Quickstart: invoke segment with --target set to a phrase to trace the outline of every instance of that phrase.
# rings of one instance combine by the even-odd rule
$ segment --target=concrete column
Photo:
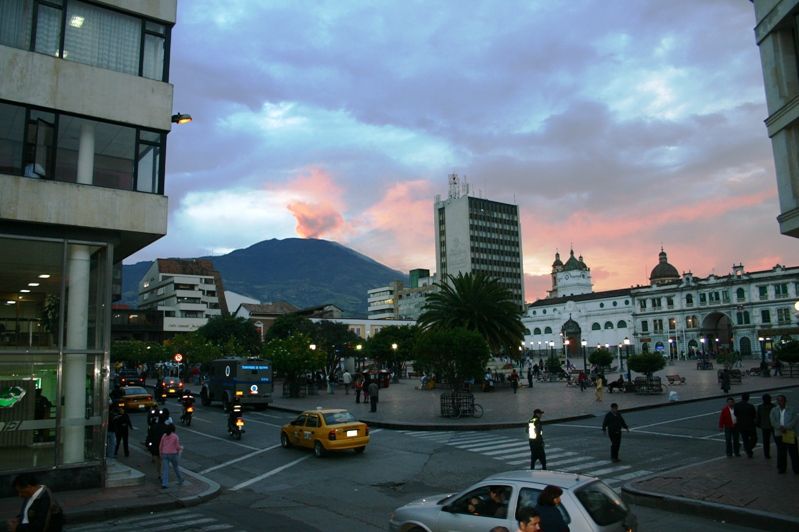
[[[81,124],[77,166],[77,182],[83,184],[93,184],[93,168],[95,152],[95,127],[93,123],[85,121]]]
[[[86,398],[87,354],[65,354],[63,382],[64,398],[63,463],[79,463],[85,461],[84,451],[85,439]],[[87,349],[87,343],[89,312],[90,265],[90,250],[88,246],[80,245],[71,245],[69,250],[68,267],[68,276],[69,280],[68,291],[66,333],[66,348],[71,349]]]

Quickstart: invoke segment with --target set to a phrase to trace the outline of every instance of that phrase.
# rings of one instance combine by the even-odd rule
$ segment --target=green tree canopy
[[[280,315],[265,333],[265,341],[269,341],[275,338],[282,338],[284,339],[296,334],[303,334],[313,339],[314,334],[314,325],[312,321],[305,317],[295,313]]]
[[[525,328],[521,320],[522,313],[519,303],[508,289],[501,285],[499,280],[481,273],[460,273],[456,276],[447,275],[444,281],[437,284],[439,291],[428,295],[422,314],[416,323],[424,330],[465,328],[479,333],[494,353],[504,352],[511,357],[519,357],[519,347],[524,337]]]
[[[784,343],[780,343],[774,350],[774,358],[790,365],[792,365],[799,362],[799,342],[793,340]]]
[[[400,376],[403,365],[407,361],[413,359],[417,330],[416,326],[388,326],[381,329],[366,342],[364,349],[365,356],[373,359],[394,371],[395,376]],[[393,345],[398,346],[394,350]]]
[[[275,371],[284,377],[289,382],[294,381],[306,373],[318,370],[324,363],[324,354],[318,350],[310,349],[311,340],[307,335],[297,334],[286,338],[274,338],[264,345],[264,355],[272,360]]]
[[[253,356],[260,352],[261,348],[260,336],[253,323],[243,317],[225,316],[216,316],[209,319],[206,324],[199,328],[196,332],[209,342],[224,351],[224,355],[247,356]]]
[[[629,369],[638,373],[642,373],[646,374],[647,378],[651,378],[653,373],[665,367],[666,362],[663,356],[659,353],[644,352],[636,355],[630,355],[627,361]]]
[[[325,358],[325,368],[328,375],[333,374],[338,366],[342,358],[354,356],[355,352],[355,346],[360,342],[360,338],[356,334],[350,330],[346,324],[334,322],[327,320],[323,320],[314,324],[312,339],[317,346],[317,350],[324,354]]]
[[[463,328],[450,329],[436,328],[419,334],[414,348],[415,354],[415,365],[426,371],[435,373],[452,387],[457,388],[467,379],[479,379],[482,375],[491,354],[485,339],[477,332]]]
[[[213,343],[197,331],[187,333],[178,335],[166,342],[166,348],[168,352],[167,358],[171,358],[174,354],[179,353],[183,354],[188,364],[193,364],[197,363],[206,364],[211,361],[223,356],[223,348]]]
[[[168,350],[159,343],[149,342],[145,342],[137,340],[118,340],[113,342],[112,341],[110,354],[112,363],[120,362],[130,367],[134,366],[140,363],[152,363],[162,361],[169,356]]]
[[[595,364],[601,369],[608,369],[613,362],[614,356],[608,349],[604,348],[598,348],[589,355],[588,360],[591,364]]]
[[[737,351],[722,350],[716,355],[716,359],[719,364],[722,364],[725,368],[730,369],[738,362],[742,359],[741,354]]]

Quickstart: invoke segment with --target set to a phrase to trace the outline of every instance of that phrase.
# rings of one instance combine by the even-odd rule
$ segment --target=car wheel
[[[365,450],[366,447],[364,446],[356,448],[355,449],[355,453],[358,454],[362,454]]]
[[[320,458],[324,456],[325,452],[325,450],[323,446],[320,441],[316,440],[314,443],[314,454],[315,456]]]
[[[281,446],[284,448],[290,448],[291,444],[287,435],[285,432],[281,432],[281,438],[280,436]]]

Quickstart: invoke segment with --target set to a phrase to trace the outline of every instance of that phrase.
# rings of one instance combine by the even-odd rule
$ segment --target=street
[[[199,506],[160,514],[129,516],[103,522],[70,526],[68,530],[145,529],[276,531],[285,530],[366,531],[387,530],[388,515],[394,508],[425,495],[456,491],[494,472],[529,467],[529,449],[524,428],[485,431],[422,431],[373,429],[371,442],[363,455],[347,452],[316,459],[310,450],[280,448],[278,428],[296,415],[272,410],[245,413],[246,431],[241,441],[230,440],[225,429],[226,416],[219,407],[199,407],[191,427],[177,426],[185,449],[180,466],[217,482],[225,488],[221,496]],[[610,462],[608,437],[601,432],[601,416],[567,422],[544,424],[544,430],[549,468],[600,477],[618,492],[625,482],[652,473],[723,456],[723,438],[716,428],[722,400],[709,400],[625,413],[624,418],[633,431],[623,434],[619,463]],[[676,522],[683,531],[743,531],[752,529],[656,509],[633,507],[642,531],[673,530]],[[799,392],[792,388],[785,392],[791,405],[799,403]],[[175,419],[179,418],[179,406],[172,399],[166,404]],[[146,452],[138,442],[143,431],[137,432],[134,452]],[[135,414],[134,425],[144,428],[144,415]],[[148,472],[148,482],[155,482],[154,469]],[[752,403],[759,404],[760,396],[753,396]],[[605,403],[608,407],[614,396],[608,396]],[[757,449],[754,460],[763,458]]]

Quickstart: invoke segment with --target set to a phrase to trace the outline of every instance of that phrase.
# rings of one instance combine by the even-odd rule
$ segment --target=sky
[[[475,195],[520,206],[526,300],[545,297],[555,253],[583,255],[598,291],[646,284],[662,246],[675,268],[699,276],[724,275],[740,262],[748,272],[799,263],[797,241],[779,234],[775,169],[764,120],[767,115],[752,3],[738,0],[508,0],[504,1],[180,0],[172,38],[170,82],[174,84],[174,111],[193,115],[193,123],[173,127],[168,139],[166,190],[169,200],[168,235],[125,261],[217,255],[273,238],[319,238],[336,241],[399,271],[435,267],[433,205],[436,194],[447,197],[447,174],[457,173]]]

